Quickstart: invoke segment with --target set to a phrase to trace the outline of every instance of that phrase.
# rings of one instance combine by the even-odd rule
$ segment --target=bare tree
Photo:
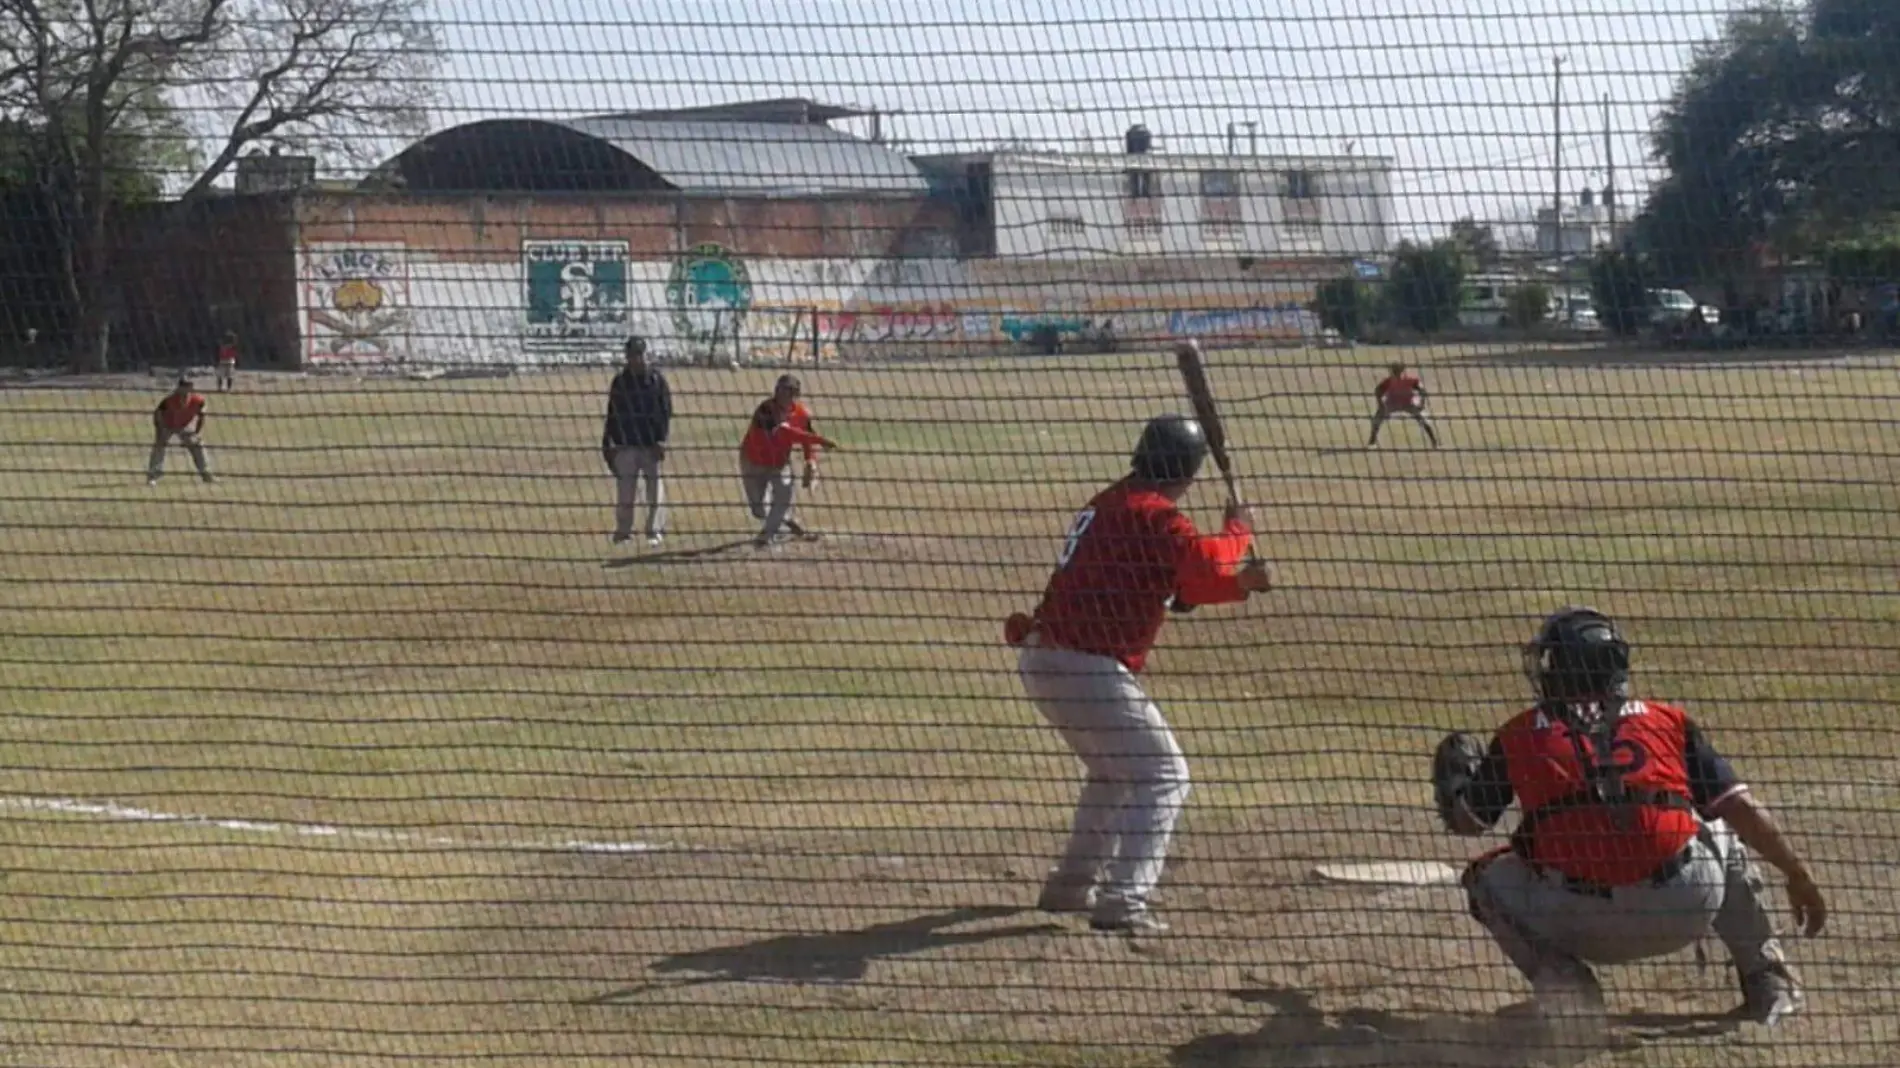
[[[168,123],[181,122],[208,147],[204,155],[173,153],[169,161],[186,168],[171,176],[180,213],[210,193],[248,147],[267,141],[293,140],[312,152],[360,160],[379,134],[419,132],[432,96],[440,49],[423,0],[0,0],[0,115],[39,125],[51,152],[41,180],[63,241],[62,269],[78,316],[81,365],[102,371],[108,363],[110,317],[105,307],[112,173],[128,161],[128,141],[148,140]]]

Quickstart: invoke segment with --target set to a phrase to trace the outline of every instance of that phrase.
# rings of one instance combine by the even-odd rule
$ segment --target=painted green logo
[[[690,248],[674,262],[666,289],[667,304],[672,310],[674,325],[683,339],[702,343],[736,337],[752,302],[752,284],[745,266],[731,251],[716,243],[703,243]]]
[[[523,243],[526,316],[524,340],[531,345],[556,347],[614,345],[627,334],[629,242],[622,241],[528,241]]]

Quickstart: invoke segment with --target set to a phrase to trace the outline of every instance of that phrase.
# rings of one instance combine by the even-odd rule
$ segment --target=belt
[[[1685,847],[1682,851],[1665,862],[1649,876],[1623,886],[1661,886],[1673,879],[1686,867],[1693,854],[1692,847]],[[1605,899],[1612,899],[1615,887],[1577,878],[1552,869],[1546,869],[1549,876],[1559,881],[1566,892]]]
[[[1697,835],[1675,855],[1664,862],[1648,876],[1623,886],[1642,886],[1655,887],[1665,885],[1677,877],[1695,857],[1695,845],[1697,841],[1709,842],[1709,832],[1705,825],[1698,829]],[[1541,873],[1559,881],[1567,892],[1609,900],[1618,888],[1574,877],[1549,868],[1540,868]]]

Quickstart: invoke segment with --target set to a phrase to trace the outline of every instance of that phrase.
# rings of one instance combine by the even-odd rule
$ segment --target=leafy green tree
[[[1638,238],[1658,269],[1668,277],[1729,277],[1751,265],[1763,244],[1798,255],[1853,231],[1900,196],[1900,37],[1900,7],[1889,0],[1813,0],[1800,7],[1765,4],[1732,16],[1719,38],[1700,47],[1658,122],[1652,140],[1653,153],[1666,169],[1638,221]]]
[[[1528,283],[1512,289],[1507,299],[1506,315],[1510,325],[1519,329],[1528,329],[1543,323],[1549,314],[1552,296],[1550,288],[1540,283]]]
[[[1469,268],[1474,271],[1490,270],[1501,262],[1502,254],[1501,247],[1494,228],[1488,224],[1480,224],[1473,216],[1466,216],[1453,223],[1450,232],[1450,238],[1465,254]]]
[[[1467,274],[1463,249],[1452,240],[1444,239],[1429,244],[1402,242],[1395,252],[1386,288],[1393,315],[1398,323],[1424,333],[1435,332],[1457,322],[1464,280]]]
[[[1600,320],[1606,328],[1621,336],[1635,336],[1648,321],[1649,291],[1653,283],[1650,267],[1635,255],[1619,250],[1602,250],[1591,261],[1589,270],[1593,302],[1597,307]]]
[[[1352,274],[1324,281],[1316,289],[1313,309],[1322,326],[1336,331],[1344,338],[1358,338],[1375,317],[1376,291]]]

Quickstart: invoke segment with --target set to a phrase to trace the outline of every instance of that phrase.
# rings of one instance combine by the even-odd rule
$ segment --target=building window
[[[1159,175],[1152,170],[1131,169],[1124,172],[1123,222],[1130,240],[1141,245],[1159,242],[1162,232],[1162,222]]]
[[[1202,171],[1200,177],[1201,201],[1201,225],[1203,240],[1211,244],[1231,244],[1241,240],[1243,216],[1240,192],[1240,174],[1230,170]]]
[[[1086,223],[1084,219],[1078,216],[1051,216],[1046,220],[1052,237],[1065,238],[1078,238],[1086,235]]]
[[[1318,176],[1310,171],[1294,170],[1282,172],[1281,197],[1281,214],[1288,246],[1309,252],[1321,243],[1322,203],[1318,195]]]

